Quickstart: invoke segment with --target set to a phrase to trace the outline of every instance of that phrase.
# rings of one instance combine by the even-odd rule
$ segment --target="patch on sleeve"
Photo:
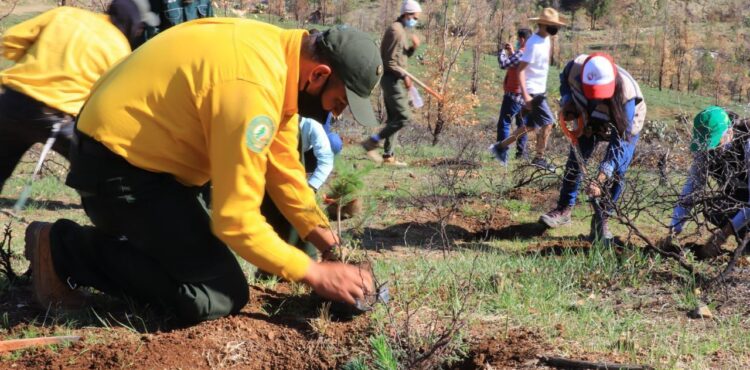
[[[256,153],[260,153],[271,143],[275,128],[272,120],[267,116],[256,116],[249,122],[245,135],[246,146],[252,151]]]

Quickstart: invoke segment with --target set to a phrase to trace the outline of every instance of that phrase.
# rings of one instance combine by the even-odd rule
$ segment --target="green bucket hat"
[[[729,116],[723,108],[716,106],[710,106],[699,113],[695,116],[694,121],[693,136],[690,148],[692,152],[714,149],[718,146],[723,135],[729,127],[731,122]]]
[[[335,74],[344,82],[349,106],[356,121],[363,125],[374,126],[378,124],[370,99],[370,95],[379,82],[383,72],[383,68],[380,53],[374,41],[365,33],[344,25],[340,25],[325,31],[317,41],[318,45],[325,53]]]

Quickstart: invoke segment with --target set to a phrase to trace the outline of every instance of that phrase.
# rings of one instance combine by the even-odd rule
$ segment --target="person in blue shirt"
[[[342,141],[338,134],[331,131],[333,116],[329,114],[324,125],[313,119],[302,117],[300,121],[299,138],[301,159],[308,175],[308,185],[316,192],[323,186],[333,170],[335,155],[342,150]],[[295,246],[304,251],[313,258],[317,258],[317,250],[313,245],[302,240],[296,231],[267,195],[261,205],[261,212],[266,218],[268,222],[280,236],[290,244]],[[333,257],[323,255],[324,260]],[[261,277],[266,275],[261,273],[256,275]]]
[[[578,134],[578,145],[584,161],[589,160],[599,142],[607,142],[607,149],[594,180],[587,187],[586,191],[589,197],[596,199],[602,196],[603,192],[609,192],[609,200],[616,201],[622,193],[625,174],[632,160],[636,145],[645,120],[646,106],[642,93],[638,84],[628,72],[615,64],[613,58],[605,53],[595,53],[590,55],[580,55],[567,64],[560,76],[561,107],[566,121],[582,118],[584,126]],[[572,147],[567,162],[557,207],[539,218],[541,222],[552,228],[570,224],[572,208],[575,204],[581,180],[581,170]],[[592,220],[590,240],[601,239],[605,244],[611,241],[613,235],[609,232],[607,210],[598,207]]]
[[[722,253],[721,247],[731,235],[735,235],[739,246],[747,233],[750,220],[750,180],[747,173],[750,168],[750,120],[740,120],[738,116],[717,106],[710,106],[699,113],[694,119],[693,137],[690,148],[693,155],[693,159],[686,182],[673,212],[670,227],[670,238],[682,233],[685,223],[692,218],[691,212],[696,204],[701,204],[700,211],[708,222],[719,228],[712,234],[707,243],[695,249],[696,258],[703,259],[715,257]],[[706,189],[709,179],[714,179],[719,188]]]
[[[317,192],[327,179],[333,170],[334,158],[334,154],[329,136],[324,127],[324,125],[311,118],[302,118],[300,121],[300,138],[301,152],[304,153],[304,162],[306,170],[308,174],[308,185]],[[330,128],[330,114],[327,123]]]

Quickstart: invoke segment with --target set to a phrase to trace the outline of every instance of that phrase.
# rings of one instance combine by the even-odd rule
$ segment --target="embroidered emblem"
[[[274,127],[273,122],[268,116],[256,116],[249,122],[245,135],[246,146],[252,151],[256,153],[262,152],[270,143],[274,133],[275,128]]]

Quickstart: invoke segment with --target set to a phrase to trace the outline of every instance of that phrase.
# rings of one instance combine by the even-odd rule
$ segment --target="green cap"
[[[364,125],[373,126],[378,125],[370,100],[370,95],[378,83],[383,73],[381,57],[375,42],[365,33],[344,25],[332,27],[324,32],[317,40],[318,45],[328,59],[335,74],[344,82],[349,106],[356,121]]]
[[[691,152],[714,149],[718,146],[724,134],[729,127],[731,122],[729,116],[723,108],[716,106],[710,106],[697,114],[694,120],[693,136],[690,148]]]

